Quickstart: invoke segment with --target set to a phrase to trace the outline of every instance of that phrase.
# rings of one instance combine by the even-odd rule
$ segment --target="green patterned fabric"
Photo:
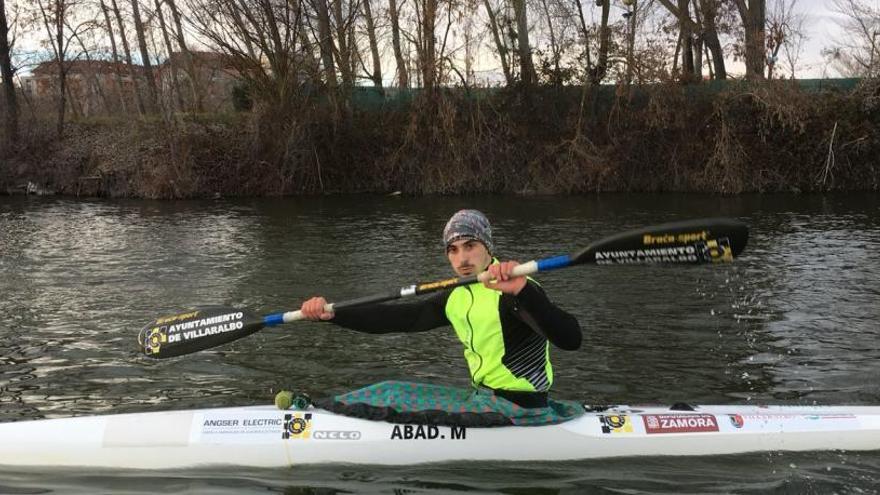
[[[398,381],[385,381],[338,396],[314,401],[316,406],[339,414],[367,419],[398,423],[475,426],[536,426],[562,423],[584,414],[584,410],[581,404],[571,401],[550,400],[547,408],[525,408],[495,395],[490,391],[479,389],[467,389],[438,385]]]

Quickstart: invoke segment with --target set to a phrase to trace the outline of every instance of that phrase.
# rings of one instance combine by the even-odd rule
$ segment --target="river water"
[[[136,333],[148,320],[196,305],[227,304],[250,308],[261,314],[296,308],[304,298],[318,294],[340,300],[450,276],[438,236],[448,215],[462,207],[480,208],[493,219],[499,255],[523,261],[571,252],[621,230],[678,219],[718,216],[739,217],[751,226],[751,242],[739,260],[726,266],[580,267],[541,275],[539,279],[553,300],[579,318],[586,334],[580,351],[554,353],[555,396],[590,403],[880,404],[880,199],[877,195],[781,196],[625,195],[578,197],[527,197],[415,198],[364,196],[200,202],[96,201],[0,196],[0,421],[99,414],[270,403],[278,388],[301,390],[316,396],[339,393],[390,378],[468,386],[468,375],[459,344],[449,328],[413,335],[371,336],[316,323],[301,323],[269,329],[221,348],[167,361],[151,361],[137,355]],[[473,463],[397,468],[333,466],[257,471],[211,470],[173,473],[0,470],[0,493],[176,493],[180,492],[389,493],[580,493],[586,491],[612,493],[875,493],[880,485],[880,453],[833,452],[526,464]]]

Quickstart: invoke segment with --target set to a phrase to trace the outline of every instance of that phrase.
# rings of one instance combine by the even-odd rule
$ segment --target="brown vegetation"
[[[253,112],[199,119],[191,117],[151,121],[111,120],[70,123],[68,138],[58,143],[47,120],[41,127],[31,122],[23,150],[9,162],[0,190],[13,190],[27,181],[64,194],[82,193],[84,177],[99,184],[93,191],[99,195],[157,198],[173,198],[402,191],[409,194],[506,193],[585,193],[615,191],[698,191],[705,192],[877,190],[880,185],[880,113],[877,82],[865,83],[854,91],[805,92],[794,83],[781,81],[735,85],[718,94],[672,83],[634,88],[538,88],[528,100],[517,91],[500,91],[476,95],[462,91],[439,92],[415,98],[411,104],[382,108],[358,108],[342,114],[328,99],[304,99],[284,112],[291,117],[283,121],[276,108],[256,108]]]

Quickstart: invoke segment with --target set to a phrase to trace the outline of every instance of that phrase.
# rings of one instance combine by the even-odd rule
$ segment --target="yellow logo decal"
[[[453,278],[445,280],[431,283],[422,284],[417,287],[417,291],[422,292],[420,291],[431,290],[441,288],[453,285],[458,282],[458,278]]]
[[[733,255],[729,245],[729,241],[726,238],[721,240],[710,240],[706,242],[705,252],[712,261],[713,262],[729,262],[733,261]]]
[[[148,354],[155,354],[159,353],[162,344],[167,342],[167,336],[165,331],[167,327],[160,327],[162,328],[156,327],[152,328],[146,336],[144,343],[145,352]]]
[[[684,244],[692,243],[698,241],[705,241],[710,234],[709,231],[703,230],[703,231],[675,234],[661,234],[657,235],[647,234],[643,234],[643,246],[649,246],[659,244],[671,244],[675,243]]]
[[[282,438],[287,439],[308,439],[311,435],[311,423],[312,413],[293,413],[284,415],[283,430]]]
[[[599,417],[602,432],[606,434],[627,433],[632,433],[633,429],[632,424],[627,415],[604,415]]]
[[[188,319],[197,316],[199,313],[199,311],[194,311],[192,312],[175,315],[165,317],[157,319],[156,324],[161,325],[169,323],[176,321]]]

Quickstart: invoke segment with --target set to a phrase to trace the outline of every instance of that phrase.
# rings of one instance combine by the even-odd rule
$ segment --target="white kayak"
[[[546,426],[477,428],[396,424],[345,417],[319,409],[302,411],[280,410],[271,405],[227,408],[125,414],[0,423],[0,466],[75,466],[99,468],[166,469],[212,466],[283,467],[322,463],[373,464],[397,465],[455,461],[555,461],[632,456],[698,456],[770,451],[880,450],[880,406],[696,406],[690,411],[659,407],[618,406],[591,411],[569,422]]]

